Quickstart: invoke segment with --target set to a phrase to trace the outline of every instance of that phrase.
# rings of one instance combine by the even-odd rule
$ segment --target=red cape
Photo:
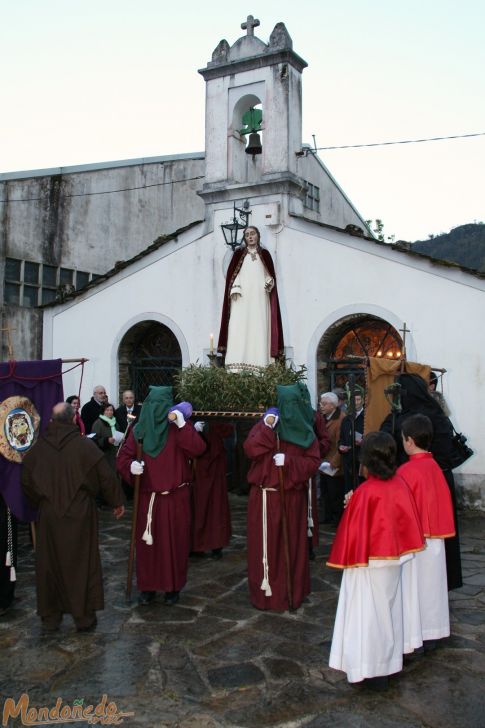
[[[277,289],[276,276],[273,261],[270,252],[260,247],[259,248],[259,253],[267,273],[274,279],[274,286],[270,294],[271,328],[271,344],[270,351],[271,357],[275,358],[283,354],[284,348],[284,344],[280,310]],[[218,345],[218,351],[225,354],[227,347],[228,328],[230,315],[230,293],[234,280],[240,269],[247,251],[246,247],[236,250],[230,262],[227,273]]]
[[[314,430],[319,443],[320,453],[320,457],[323,459],[329,450],[330,448],[330,436],[327,429],[326,421],[319,410],[315,411],[314,424]]]
[[[409,461],[398,468],[398,473],[406,482],[413,494],[421,521],[424,536],[428,538],[448,538],[455,535],[455,525],[450,491],[442,471],[430,452],[413,454]]]
[[[424,539],[418,513],[411,491],[400,476],[396,475],[387,481],[371,477],[356,489],[340,522],[332,547],[327,565],[336,568],[344,568],[368,565],[370,559],[398,559],[404,554],[422,550],[424,546]]]

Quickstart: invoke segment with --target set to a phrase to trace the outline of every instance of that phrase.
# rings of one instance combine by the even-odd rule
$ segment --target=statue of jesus
[[[260,233],[256,227],[250,226],[244,230],[244,245],[235,251],[227,272],[218,348],[219,353],[225,354],[225,366],[236,372],[241,365],[247,364],[265,367],[283,354],[284,344],[274,265],[270,252],[260,247]]]

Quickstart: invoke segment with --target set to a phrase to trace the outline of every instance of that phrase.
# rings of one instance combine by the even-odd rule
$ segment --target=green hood
[[[277,385],[277,405],[280,412],[280,418],[278,424],[278,432],[282,440],[295,444],[303,448],[308,448],[315,439],[314,424],[314,411],[311,405],[309,391],[305,384],[299,382],[292,385]]]
[[[143,404],[138,423],[134,426],[134,435],[137,440],[143,440],[143,452],[155,458],[164,448],[167,440],[169,423],[168,418],[169,409],[173,404],[173,391],[171,386],[149,386],[150,391]]]

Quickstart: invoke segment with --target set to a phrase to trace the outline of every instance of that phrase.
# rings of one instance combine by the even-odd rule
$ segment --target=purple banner
[[[3,430],[0,434],[3,444],[15,443],[15,451],[22,453],[27,447],[24,442],[29,442],[29,428],[31,428],[31,419],[21,409],[13,409],[8,412],[10,406],[1,405],[10,398],[26,397],[31,401],[40,417],[39,434],[43,432],[49,421],[53,406],[64,399],[62,380],[62,359],[46,361],[27,361],[19,362],[13,361],[0,363],[0,410],[2,414],[0,421]],[[13,462],[1,452],[0,457],[0,493],[8,506],[19,520],[27,522],[35,519],[35,512],[28,505],[22,493],[20,477],[21,471],[21,463]]]

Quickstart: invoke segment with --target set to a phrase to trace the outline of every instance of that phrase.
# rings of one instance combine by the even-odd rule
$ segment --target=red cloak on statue
[[[269,295],[270,301],[271,331],[271,340],[270,353],[271,357],[276,358],[282,355],[284,350],[284,344],[275,270],[271,254],[265,249],[258,246],[258,252],[260,256],[268,275],[272,277],[274,281],[274,286]],[[234,280],[238,274],[247,253],[246,246],[236,250],[230,262],[227,273],[218,345],[218,352],[225,354],[227,347],[228,332],[231,304],[230,293]]]

